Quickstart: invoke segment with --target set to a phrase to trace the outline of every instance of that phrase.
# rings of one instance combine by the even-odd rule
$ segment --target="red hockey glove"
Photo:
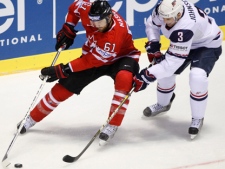
[[[161,44],[158,42],[154,42],[148,41],[147,43],[146,41],[145,48],[147,52],[148,57],[150,64],[154,59],[154,58],[156,59],[161,57],[162,55],[162,53],[160,51]]]
[[[150,82],[154,82],[156,79],[154,75],[150,74],[149,73],[146,67],[145,69],[141,70],[141,72],[135,76],[133,80],[134,80],[134,84],[135,88],[134,91],[137,92],[145,89],[150,83]]]
[[[70,70],[72,69],[70,69],[68,64],[64,65],[61,62],[61,64],[54,66],[46,67],[41,70],[41,74],[44,76],[48,76],[47,82],[52,82],[58,79],[65,78],[67,78],[72,71]]]
[[[67,23],[64,23],[62,28],[58,33],[56,38],[56,42],[55,49],[57,50],[62,46],[65,44],[66,44],[65,50],[69,48],[73,43],[76,36],[76,33],[79,31],[74,30],[74,26],[71,25]]]

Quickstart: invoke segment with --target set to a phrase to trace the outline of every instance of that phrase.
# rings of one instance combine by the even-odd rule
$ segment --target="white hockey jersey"
[[[163,35],[170,40],[170,45],[165,55],[166,59],[159,64],[155,65],[148,69],[150,73],[154,75],[158,79],[166,77],[173,75],[176,70],[181,66],[187,57],[191,49],[196,49],[202,47],[213,48],[217,48],[222,45],[223,34],[213,18],[208,16],[200,9],[196,7],[190,2],[186,0],[181,0],[183,1],[184,11],[182,17],[178,21],[172,28],[168,28],[161,17],[159,16],[158,11],[158,6],[154,9],[152,13],[147,20],[146,25],[146,31],[147,37],[149,41],[156,40],[160,41],[160,29]]]

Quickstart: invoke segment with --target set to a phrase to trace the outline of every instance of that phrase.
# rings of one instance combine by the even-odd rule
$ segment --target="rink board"
[[[34,1],[16,0],[14,1],[0,1],[0,75],[38,69],[50,65],[55,54],[56,53],[54,47],[56,34],[64,22],[68,7],[74,0],[62,1],[51,0],[47,1],[40,0]],[[143,52],[145,42],[147,41],[145,31],[145,21],[159,1],[155,0],[136,0],[132,1],[128,0],[123,1],[118,0],[114,1],[109,1],[113,9],[119,12],[128,23],[132,32],[136,47]],[[217,23],[225,33],[225,21],[223,17],[225,12],[225,1],[217,0],[190,0],[197,6],[204,10],[208,15],[214,17]],[[86,41],[85,32],[80,22],[75,28],[79,31],[73,45],[68,51],[63,51],[57,63],[62,62],[67,62],[81,55],[81,45]],[[162,36],[162,50],[165,50],[169,42]]]

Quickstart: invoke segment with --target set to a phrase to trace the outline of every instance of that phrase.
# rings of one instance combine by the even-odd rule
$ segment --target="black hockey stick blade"
[[[118,111],[123,105],[125,101],[129,98],[132,92],[133,92],[135,88],[134,86],[131,90],[122,101],[119,106],[118,106],[107,120],[103,126],[102,124],[102,126],[97,132],[86,146],[81,152],[80,154],[74,157],[69,155],[65,155],[63,158],[63,161],[68,163],[72,163],[78,160],[82,155],[88,148],[93,142],[98,135],[99,135],[102,130],[110,121],[115,115]]]
[[[103,125],[93,137],[83,150],[80,152],[80,154],[75,157],[69,156],[71,155],[66,155],[63,157],[63,161],[69,163],[71,163],[77,161],[88,148],[93,142],[95,139],[100,133],[102,129],[105,125]]]
[[[73,157],[69,155],[66,155],[63,157],[63,161],[68,163],[72,163],[78,160],[80,158],[76,156],[77,157]]]

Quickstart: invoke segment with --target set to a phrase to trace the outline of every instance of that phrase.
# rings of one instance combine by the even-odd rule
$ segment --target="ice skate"
[[[197,136],[201,129],[203,124],[204,118],[200,119],[196,119],[192,118],[192,120],[191,124],[189,128],[189,132],[191,139],[193,139]]]
[[[22,128],[20,132],[20,134],[22,134],[26,133],[27,130],[36,124],[36,122],[29,116],[31,115],[27,116],[26,122],[25,123]],[[21,120],[17,125],[17,129],[19,129],[20,125],[22,122]]]
[[[153,116],[155,116],[163,112],[165,112],[169,110],[170,110],[171,106],[172,103],[175,97],[175,93],[173,93],[172,98],[171,96],[170,103],[166,106],[161,106],[161,105],[157,103],[146,108],[145,108],[143,112],[144,116],[148,117]]]
[[[107,124],[100,134],[99,136],[100,142],[99,140],[99,145],[102,146],[106,145],[114,136],[114,135],[116,132],[118,128],[118,126],[114,126],[114,125]]]

